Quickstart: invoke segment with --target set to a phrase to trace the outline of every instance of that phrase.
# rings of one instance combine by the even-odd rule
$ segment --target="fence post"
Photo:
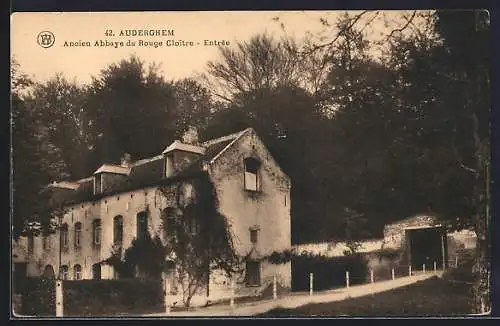
[[[234,279],[232,277],[231,280],[231,291],[230,306],[233,307],[234,307],[234,303],[235,289]]]
[[[424,267],[426,267],[424,263],[423,266],[423,270],[422,268],[423,272],[424,274],[426,272],[426,268]]]
[[[349,273],[350,272],[346,271],[346,288],[349,288]]]
[[[55,293],[56,299],[56,317],[63,317],[63,284],[62,280],[57,280],[56,283]]]
[[[458,268],[458,255],[456,255],[455,258],[455,268]]]
[[[437,264],[435,260],[434,263],[434,273],[437,273]]]
[[[412,274],[412,268],[410,263],[409,268],[409,275],[411,278]]]
[[[446,268],[446,259],[445,242],[445,238],[446,234],[442,234],[441,238],[442,254],[442,264],[443,272]]]
[[[273,278],[273,299],[277,300],[277,282],[276,275],[274,275]]]
[[[167,277],[164,277],[164,297],[165,307],[165,311],[168,315],[170,312],[170,306],[169,297],[170,289],[170,285],[169,281]]]
[[[393,280],[395,280],[395,272],[393,267],[391,270],[392,281]]]
[[[313,294],[313,273],[310,273],[309,284],[310,290],[309,292],[311,297]]]
[[[370,277],[371,283],[374,283],[374,272],[372,269],[370,272]]]

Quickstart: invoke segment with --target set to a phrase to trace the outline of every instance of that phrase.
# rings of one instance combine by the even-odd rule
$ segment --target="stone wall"
[[[151,234],[159,234],[161,223],[160,215],[162,209],[174,203],[172,198],[166,198],[159,194],[158,188],[152,187],[139,190],[122,193],[118,195],[108,196],[93,202],[87,202],[68,206],[62,222],[68,224],[68,246],[61,251],[61,264],[69,267],[69,279],[74,279],[74,265],[79,264],[82,268],[82,279],[92,279],[92,265],[100,262],[111,255],[114,235],[113,222],[115,216],[121,215],[123,219],[123,247],[128,248],[137,234],[137,214],[143,211],[148,211],[148,229]],[[42,236],[35,237],[33,254],[28,254],[28,276],[33,277],[40,276],[47,265],[51,265],[57,275],[59,268],[59,232],[49,236],[47,242],[48,248],[44,250],[43,245],[44,240]],[[101,243],[97,246],[93,244],[93,222],[96,218],[101,220]],[[101,271],[101,278],[106,279],[115,278],[112,266],[103,265]],[[75,225],[79,221],[82,225],[79,248],[75,246]],[[20,246],[27,247],[27,238],[20,238]]]
[[[406,234],[405,230],[410,228],[420,228],[437,226],[439,223],[435,217],[423,215],[419,215],[414,217],[390,224],[386,225],[384,229],[384,248],[389,248],[398,249],[405,248],[406,244]]]
[[[254,132],[250,130],[238,139],[234,145],[224,152],[210,165],[209,172],[215,184],[218,197],[220,201],[220,210],[228,219],[230,224],[236,251],[241,256],[246,256],[251,253],[257,259],[270,254],[274,251],[280,252],[291,249],[290,191],[291,183],[289,177],[283,173],[266,148]],[[275,265],[262,262],[261,267],[261,284],[269,283],[276,273],[282,287],[291,287],[291,264]],[[256,159],[262,163],[259,172],[260,191],[252,192],[244,189],[244,159],[249,157]],[[212,288],[214,292],[228,293],[227,280],[225,285],[216,285],[224,282],[215,282]],[[250,240],[250,228],[258,228],[258,241],[254,245]]]

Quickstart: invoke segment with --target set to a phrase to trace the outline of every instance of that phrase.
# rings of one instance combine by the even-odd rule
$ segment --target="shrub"
[[[63,286],[64,292],[64,312],[65,316],[83,316],[110,315],[133,313],[143,313],[162,310],[163,304],[163,286],[161,280],[143,279],[122,279],[118,280],[89,280],[65,281]]]
[[[314,272],[314,279],[313,286],[314,290],[324,290],[341,287],[345,286],[345,272],[349,271],[350,284],[361,284],[365,282],[368,273],[368,269],[365,261],[361,255],[355,254],[347,256],[335,257],[330,257],[318,255],[292,255],[292,291],[305,291],[309,289],[309,274]]]
[[[21,283],[17,284],[16,290],[21,296],[21,303],[22,309],[20,313],[23,315],[34,316],[55,316],[55,280],[42,278],[27,278]]]

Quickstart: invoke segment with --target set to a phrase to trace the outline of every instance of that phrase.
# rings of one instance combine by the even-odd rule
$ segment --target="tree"
[[[490,25],[488,11],[465,11],[449,12],[441,11],[437,12],[436,28],[443,38],[445,48],[449,56],[449,63],[456,73],[450,76],[451,81],[461,87],[462,102],[455,107],[455,125],[452,145],[455,152],[458,163],[461,168],[470,173],[473,179],[473,186],[469,198],[471,205],[474,209],[472,221],[477,237],[477,253],[475,269],[478,276],[476,286],[474,287],[475,311],[481,313],[491,311],[491,248],[490,225],[491,214],[490,169],[491,163],[490,148],[491,144],[490,139],[491,131],[490,127],[491,89]]]
[[[134,277],[160,279],[163,272],[166,266],[165,258],[167,254],[167,250],[161,239],[158,235],[152,236],[149,232],[146,236],[133,239],[131,245],[124,252],[122,247],[114,247],[110,256],[101,263],[111,265],[117,271],[120,278],[132,278]],[[146,251],[149,254],[145,255]]]
[[[65,164],[67,177],[73,179],[83,178],[88,175],[88,163],[93,136],[91,126],[92,122],[86,109],[86,104],[87,96],[85,87],[81,87],[74,82],[67,81],[62,74],[56,74],[54,77],[43,83],[38,82],[34,84],[32,93],[29,99],[29,104],[44,130],[48,141],[59,149],[61,157]],[[64,178],[61,174],[60,178]]]
[[[37,233],[41,230],[46,232],[50,228],[51,214],[46,203],[42,204],[40,193],[50,181],[65,175],[66,167],[61,154],[61,149],[51,142],[49,135],[48,126],[43,123],[43,112],[33,106],[33,100],[30,93],[34,84],[30,78],[21,72],[18,63],[14,60],[11,66],[12,87],[11,91],[12,137],[13,183],[12,191],[13,203],[12,213],[13,227],[13,237],[17,238],[22,235]]]
[[[283,86],[269,89],[265,88],[239,94],[235,96],[235,103],[215,113],[209,123],[207,128],[201,131],[202,139],[208,139],[225,135],[251,127],[256,131],[280,166],[293,181],[291,198],[292,204],[292,242],[313,240],[315,236],[319,238],[317,224],[322,225],[321,231],[332,230],[332,219],[336,215],[330,211],[335,200],[328,201],[327,192],[326,176],[331,174],[330,164],[332,155],[335,151],[330,144],[330,133],[326,119],[321,113],[314,96],[304,89],[294,86]],[[321,235],[326,239],[327,233]]]
[[[127,60],[123,60],[116,64],[112,64],[101,71],[100,75],[94,78],[89,90],[88,112],[93,122],[95,139],[92,140],[95,145],[93,161],[94,169],[99,164],[105,162],[116,163],[124,153],[128,153],[134,158],[142,158],[157,154],[163,150],[166,143],[173,139],[176,130],[174,89],[172,83],[165,80],[161,74],[158,66],[153,64],[146,68],[144,62],[133,55]],[[158,141],[150,141],[154,138]]]
[[[300,57],[298,50],[298,45],[295,39],[287,37],[277,40],[266,33],[253,35],[248,41],[237,42],[236,48],[221,47],[219,51],[220,56],[218,60],[207,62],[207,74],[203,76],[213,94],[227,102],[235,102],[238,94],[249,93],[262,89],[268,89],[286,87],[301,87],[311,90],[316,90],[320,87],[321,63],[316,56]]]
[[[206,129],[210,115],[213,109],[210,91],[191,78],[187,78],[175,82],[173,86],[174,90],[175,104],[176,137],[178,138],[187,131],[192,126],[198,130]]]
[[[168,253],[167,258],[174,260],[176,276],[181,287],[183,303],[188,307],[193,296],[198,293],[205,286],[209,287],[207,282],[211,271],[220,269],[230,277],[235,273],[241,273],[241,260],[235,252],[227,218],[218,212],[218,203],[215,189],[207,173],[203,172],[193,183],[194,197],[185,197],[182,190],[183,185],[181,184],[175,188],[176,207],[169,207],[162,212],[162,228]],[[171,189],[161,188],[161,193],[168,199],[171,195]]]

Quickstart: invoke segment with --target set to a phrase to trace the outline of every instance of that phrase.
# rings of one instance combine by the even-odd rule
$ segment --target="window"
[[[61,279],[66,280],[68,280],[68,273],[69,269],[67,265],[63,265],[62,267],[61,265],[60,275],[61,273]]]
[[[81,265],[77,264],[74,267],[74,279],[77,280],[81,280],[82,278],[82,269]]]
[[[28,236],[28,253],[31,254],[33,253],[34,249],[34,235],[32,234]]]
[[[99,219],[97,219],[93,221],[93,244],[97,246],[101,244],[101,220]]]
[[[196,220],[197,219],[193,218],[189,220],[188,226],[188,230],[190,234],[195,235],[199,233],[199,225]]]
[[[166,220],[167,226],[166,224],[166,229],[164,234],[164,238],[166,239],[170,236],[175,240],[177,237],[177,223],[175,218],[171,216],[168,216]]]
[[[96,175],[94,175],[94,194],[98,194],[102,192],[102,174],[100,173]]]
[[[97,263],[97,264],[92,265],[92,274],[93,279],[98,280],[102,279],[101,278],[101,265]]]
[[[137,214],[137,238],[144,238],[147,236],[148,232],[148,226],[147,213],[144,211]]]
[[[248,158],[244,160],[245,169],[244,176],[244,186],[245,190],[256,191],[258,191],[260,186],[259,181],[259,176],[258,172],[260,167],[260,162],[252,158]]]
[[[245,268],[246,276],[246,285],[249,286],[259,286],[260,284],[260,262],[254,261],[247,261],[246,264],[246,270]]]
[[[43,238],[43,249],[46,250],[50,250],[51,246],[51,242],[50,237],[49,235],[45,235]]]
[[[75,232],[74,237],[74,244],[75,248],[79,248],[81,244],[81,233],[82,225],[80,222],[76,222],[74,232]]]
[[[165,156],[165,177],[171,177],[173,174],[173,156],[172,154]]]
[[[113,243],[119,245],[121,245],[123,240],[123,217],[119,215],[114,217],[113,226]]]
[[[60,232],[61,240],[61,244],[63,248],[68,248],[69,243],[68,232],[68,226],[65,222],[61,227]]]
[[[258,239],[258,230],[256,229],[251,229],[250,232],[250,241],[253,243],[257,243]]]
[[[45,268],[42,275],[42,278],[54,279],[55,277],[54,269],[53,269],[52,265],[48,264]]]

